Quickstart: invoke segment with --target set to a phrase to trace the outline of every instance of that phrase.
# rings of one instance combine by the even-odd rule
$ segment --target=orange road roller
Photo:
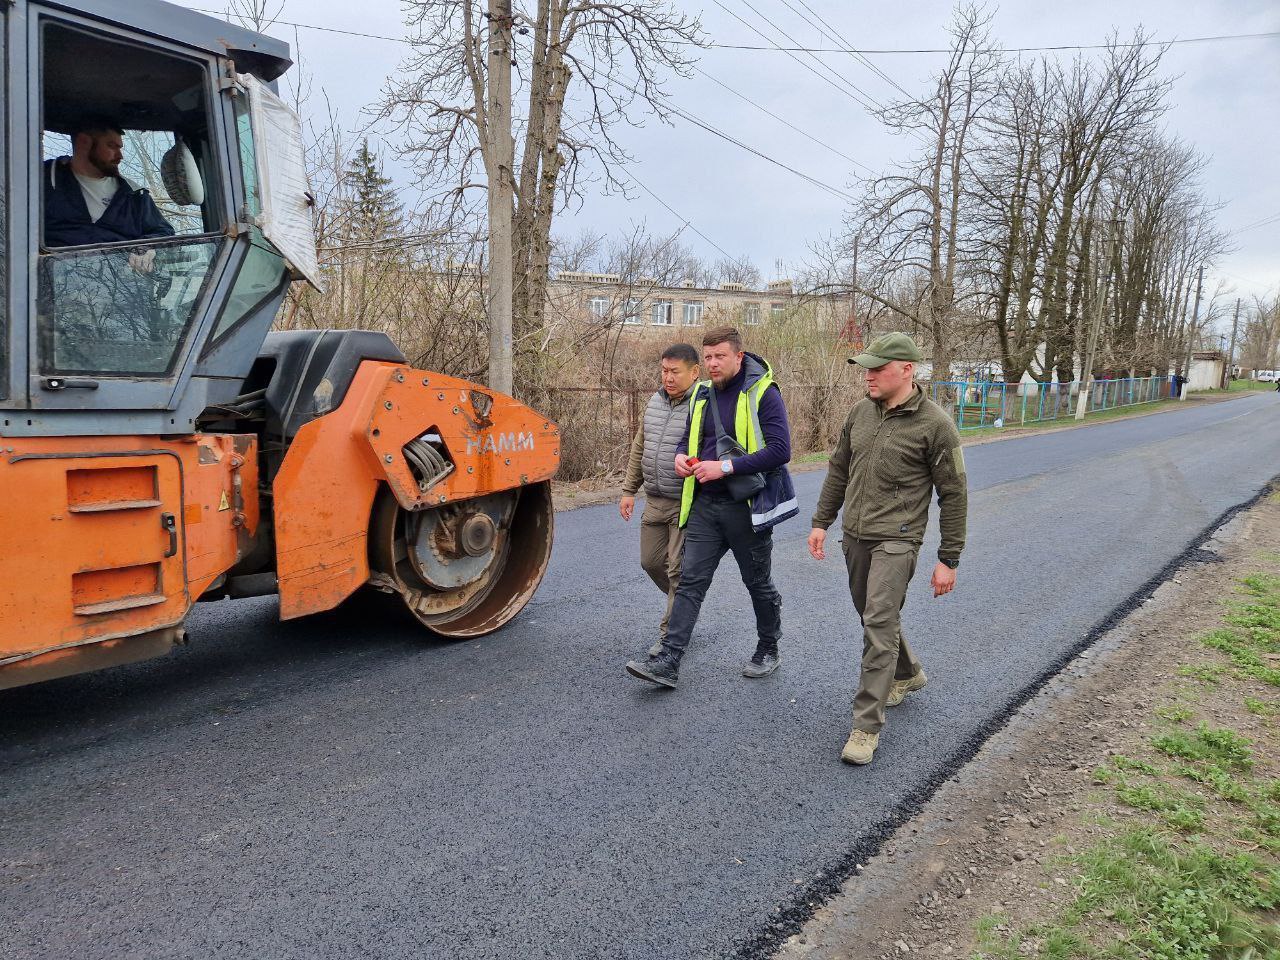
[[[276,81],[291,65],[286,44],[158,0],[18,0],[0,6],[7,42],[3,62],[8,123],[3,132],[3,316],[0,320],[0,611],[0,689],[162,654],[184,638],[183,623],[194,602],[277,593],[283,620],[333,609],[364,588],[397,594],[423,627],[449,637],[476,637],[500,628],[524,607],[545,575],[554,535],[550,483],[560,460],[556,425],[510,397],[457,378],[413,368],[385,334],[345,330],[268,332],[292,281],[324,283],[315,252],[298,117],[278,96]]]

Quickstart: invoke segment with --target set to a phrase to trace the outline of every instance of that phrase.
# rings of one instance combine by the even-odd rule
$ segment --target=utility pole
[[[513,18],[511,0],[488,0],[488,97],[485,131],[488,140],[487,161],[489,238],[488,302],[490,337],[488,384],[497,392],[513,394],[513,259],[512,242],[513,226],[514,142],[511,123],[511,74]]]
[[[1075,417],[1079,421],[1085,418],[1090,390],[1096,351],[1101,329],[1112,272],[1112,253],[1115,230],[1115,224],[1109,224],[1103,247],[1103,256],[1104,270],[1099,280],[1096,307],[1092,325],[1088,336]]]
[[[858,268],[859,262],[859,237],[855,235],[853,243],[852,268],[852,294],[850,300],[850,315],[849,322],[852,328],[850,332],[858,337],[858,342],[862,342],[861,327],[857,317]]]
[[[1230,345],[1224,371],[1222,389],[1229,389],[1231,375],[1234,367],[1234,356],[1236,346],[1241,303],[1241,299],[1237,298],[1235,309]]]
[[[1187,388],[1189,383],[1196,330],[1203,283],[1204,266],[1200,265],[1198,272],[1196,292],[1192,314],[1188,327],[1187,350],[1183,371],[1183,382],[1179,400],[1185,401],[1189,392]]]

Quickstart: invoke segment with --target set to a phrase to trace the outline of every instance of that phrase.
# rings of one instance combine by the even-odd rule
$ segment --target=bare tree
[[[739,283],[750,289],[759,289],[763,284],[763,277],[760,269],[745,256],[732,259],[724,257],[717,260],[710,270],[715,283]]]
[[[285,0],[234,0],[229,0],[224,10],[227,20],[237,22],[257,32],[262,33],[279,19],[285,7]]]
[[[951,53],[928,97],[891,104],[879,116],[891,131],[920,138],[925,145],[917,160],[904,169],[869,182],[865,203],[854,215],[853,230],[864,238],[868,272],[884,281],[904,281],[904,274],[914,274],[924,282],[906,286],[920,299],[893,305],[927,332],[933,351],[934,378],[948,377],[955,349],[954,318],[960,296],[957,287],[962,256],[963,216],[972,190],[968,184],[971,135],[996,93],[1000,59],[989,38],[990,13],[967,4],[958,8],[951,29]]]
[[[515,350],[524,390],[540,379],[539,344],[545,342],[544,314],[551,257],[551,228],[556,206],[581,199],[591,177],[602,175],[611,186],[623,188],[615,169],[628,158],[611,133],[619,122],[634,121],[639,107],[664,115],[663,74],[686,73],[691,65],[687,45],[700,42],[700,23],[660,0],[620,4],[579,0],[538,0],[535,8],[512,14],[517,28],[513,55],[524,112],[516,122],[514,163],[510,175],[514,199],[513,274],[517,278],[513,299]],[[414,52],[387,86],[377,113],[403,134],[402,153],[411,159],[430,200],[454,214],[474,213],[473,198],[503,177],[495,147],[503,138],[489,127],[491,72],[480,5],[474,0],[407,0],[406,9]]]

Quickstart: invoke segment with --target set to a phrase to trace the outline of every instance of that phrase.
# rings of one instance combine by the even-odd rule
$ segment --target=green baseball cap
[[[882,335],[873,340],[861,354],[847,359],[849,363],[855,363],[869,369],[877,369],[894,360],[914,362],[923,360],[923,355],[914,341],[904,333],[895,332]]]

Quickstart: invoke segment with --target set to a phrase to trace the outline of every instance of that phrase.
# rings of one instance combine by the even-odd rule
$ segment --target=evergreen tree
[[[400,234],[403,226],[403,208],[392,186],[393,180],[385,176],[376,154],[371,152],[366,138],[347,168],[348,221],[343,232],[348,243],[356,245],[380,244],[395,238]]]

